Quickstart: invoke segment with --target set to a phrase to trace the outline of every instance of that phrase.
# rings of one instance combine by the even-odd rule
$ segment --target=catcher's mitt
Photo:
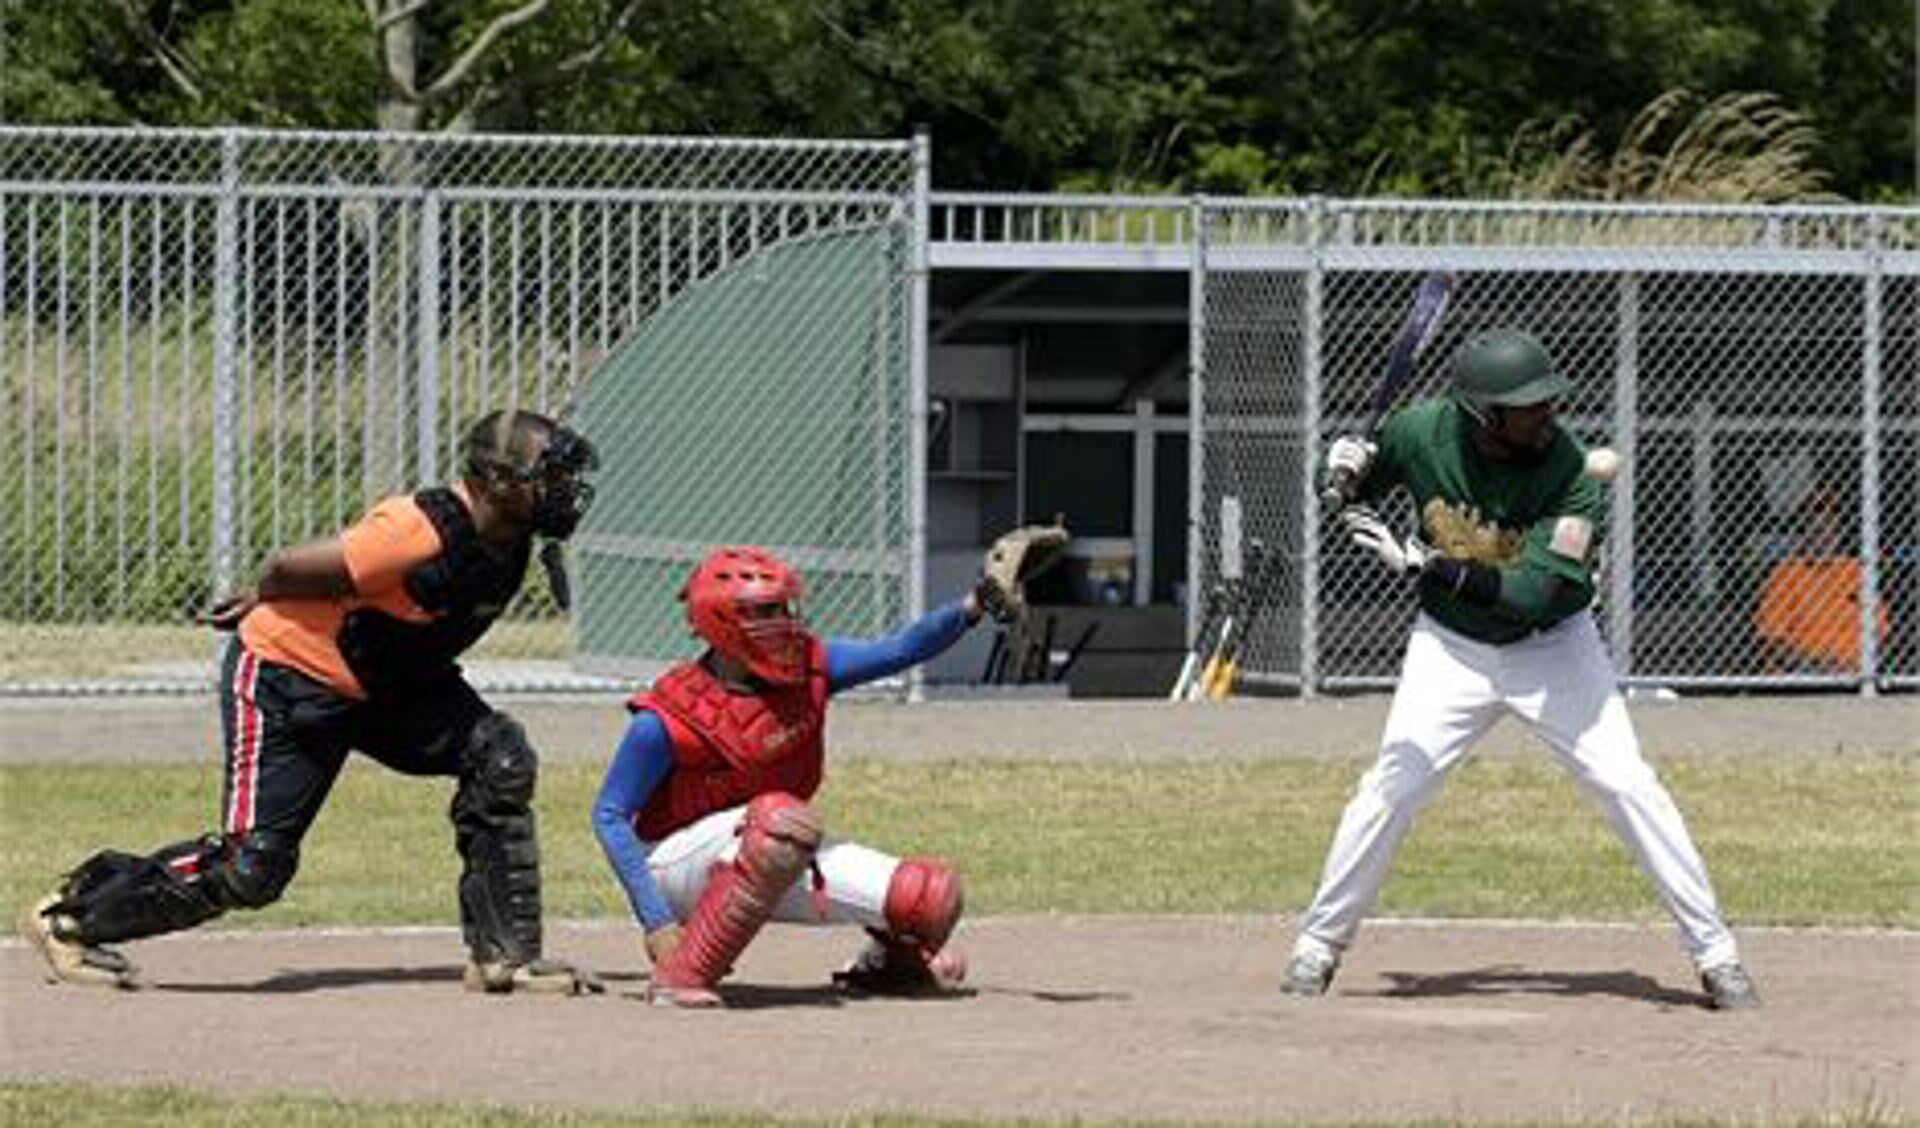
[[[1025,583],[1045,570],[1058,560],[1071,535],[1057,519],[1052,525],[1026,525],[1002,534],[987,551],[981,576],[974,590],[981,608],[1004,624],[1019,619],[1025,612]]]

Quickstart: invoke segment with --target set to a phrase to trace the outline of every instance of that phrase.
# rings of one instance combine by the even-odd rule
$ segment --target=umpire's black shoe
[[[1292,957],[1280,985],[1280,991],[1283,995],[1299,998],[1318,998],[1326,993],[1338,964],[1337,958],[1299,951]]]
[[[1751,977],[1740,963],[1728,963],[1702,971],[1701,982],[1709,997],[1710,1006],[1715,1010],[1728,1011],[1756,1009],[1761,1006],[1761,1001]]]

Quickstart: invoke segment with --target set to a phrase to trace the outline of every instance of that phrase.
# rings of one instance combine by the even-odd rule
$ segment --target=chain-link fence
[[[971,228],[932,230],[925,143],[455,137],[254,132],[0,129],[0,627],[0,686],[72,685],[95,674],[204,685],[212,642],[186,620],[278,545],[335,532],[380,495],[450,476],[463,422],[492,406],[571,412],[606,454],[597,506],[573,544],[579,613],[563,618],[536,582],[483,643],[479,657],[626,672],[685,650],[674,592],[692,559],[721,540],[768,542],[809,574],[811,616],[823,630],[870,634],[921,606],[928,241],[978,242],[993,235],[976,200]],[[1835,208],[1749,210],[1357,201],[1167,201],[1139,225],[1114,218],[1102,198],[1057,198],[1095,218],[1017,235],[1044,263],[1098,250],[1104,269],[1160,269],[1191,260],[1196,420],[1188,590],[1219,593],[1226,499],[1266,610],[1255,623],[1245,665],[1257,683],[1312,688],[1383,684],[1392,679],[1412,602],[1330,532],[1313,485],[1326,441],[1361,424],[1367,395],[1420,274],[1441,266],[1460,272],[1458,293],[1411,394],[1434,390],[1447,353],[1476,329],[1518,323],[1542,335],[1578,386],[1566,416],[1585,439],[1619,448],[1627,466],[1611,497],[1599,613],[1630,679],[1678,684],[1915,683],[1920,656],[1920,210]]]
[[[731,539],[770,542],[816,573],[809,613],[827,630],[875,631],[917,603],[908,478],[917,241],[925,149],[910,142],[465,138],[251,132],[0,129],[0,365],[8,407],[0,426],[0,612],[12,645],[0,679],[14,686],[107,673],[205,682],[209,640],[187,620],[278,546],[339,530],[379,496],[450,477],[463,424],[495,406],[576,412],[605,455],[599,503],[573,545],[588,630],[576,640],[541,584],[531,584],[479,656],[520,661],[590,656],[607,665],[684,650],[666,624],[677,584],[700,547]]]
[[[1365,406],[1422,273],[1444,267],[1460,274],[1451,308],[1407,396],[1439,392],[1449,352],[1475,331],[1512,324],[1538,333],[1576,386],[1563,415],[1586,442],[1616,447],[1626,467],[1612,488],[1598,612],[1629,681],[1678,685],[1914,684],[1920,659],[1920,211],[1840,208],[1762,210],[1295,201],[1205,205],[1193,342],[1202,388],[1194,569],[1208,591],[1221,591],[1222,506],[1237,512],[1244,547],[1257,538],[1274,556],[1263,576],[1268,614],[1255,624],[1246,661],[1259,682],[1326,688],[1390,683],[1413,611],[1412,596],[1344,542],[1314,493],[1324,444],[1364,425]]]

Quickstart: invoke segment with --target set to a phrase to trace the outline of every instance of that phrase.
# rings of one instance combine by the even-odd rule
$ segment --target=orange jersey
[[[440,536],[428,517],[410,494],[385,498],[339,536],[356,594],[337,598],[278,599],[260,603],[241,622],[240,637],[245,646],[261,659],[294,668],[345,695],[363,700],[367,695],[339,651],[338,638],[344,618],[352,611],[369,607],[406,622],[424,622],[433,618],[407,594],[402,582],[411,570],[443,551]],[[462,483],[452,487],[464,502],[471,502]]]
[[[1790,558],[1775,565],[1767,577],[1756,616],[1756,630],[1762,638],[1786,647],[1802,657],[1839,670],[1859,670],[1862,570],[1859,560],[1843,557]],[[1876,635],[1883,638],[1888,624],[1884,604],[1876,612]]]

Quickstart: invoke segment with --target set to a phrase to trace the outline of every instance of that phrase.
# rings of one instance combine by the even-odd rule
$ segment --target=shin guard
[[[758,796],[748,804],[736,856],[730,865],[718,866],[695,906],[680,943],[654,971],[653,992],[660,1001],[706,1006],[718,1001],[712,990],[758,931],[771,918],[782,897],[806,871],[820,845],[824,829],[817,813],[802,801],[783,792]]]

